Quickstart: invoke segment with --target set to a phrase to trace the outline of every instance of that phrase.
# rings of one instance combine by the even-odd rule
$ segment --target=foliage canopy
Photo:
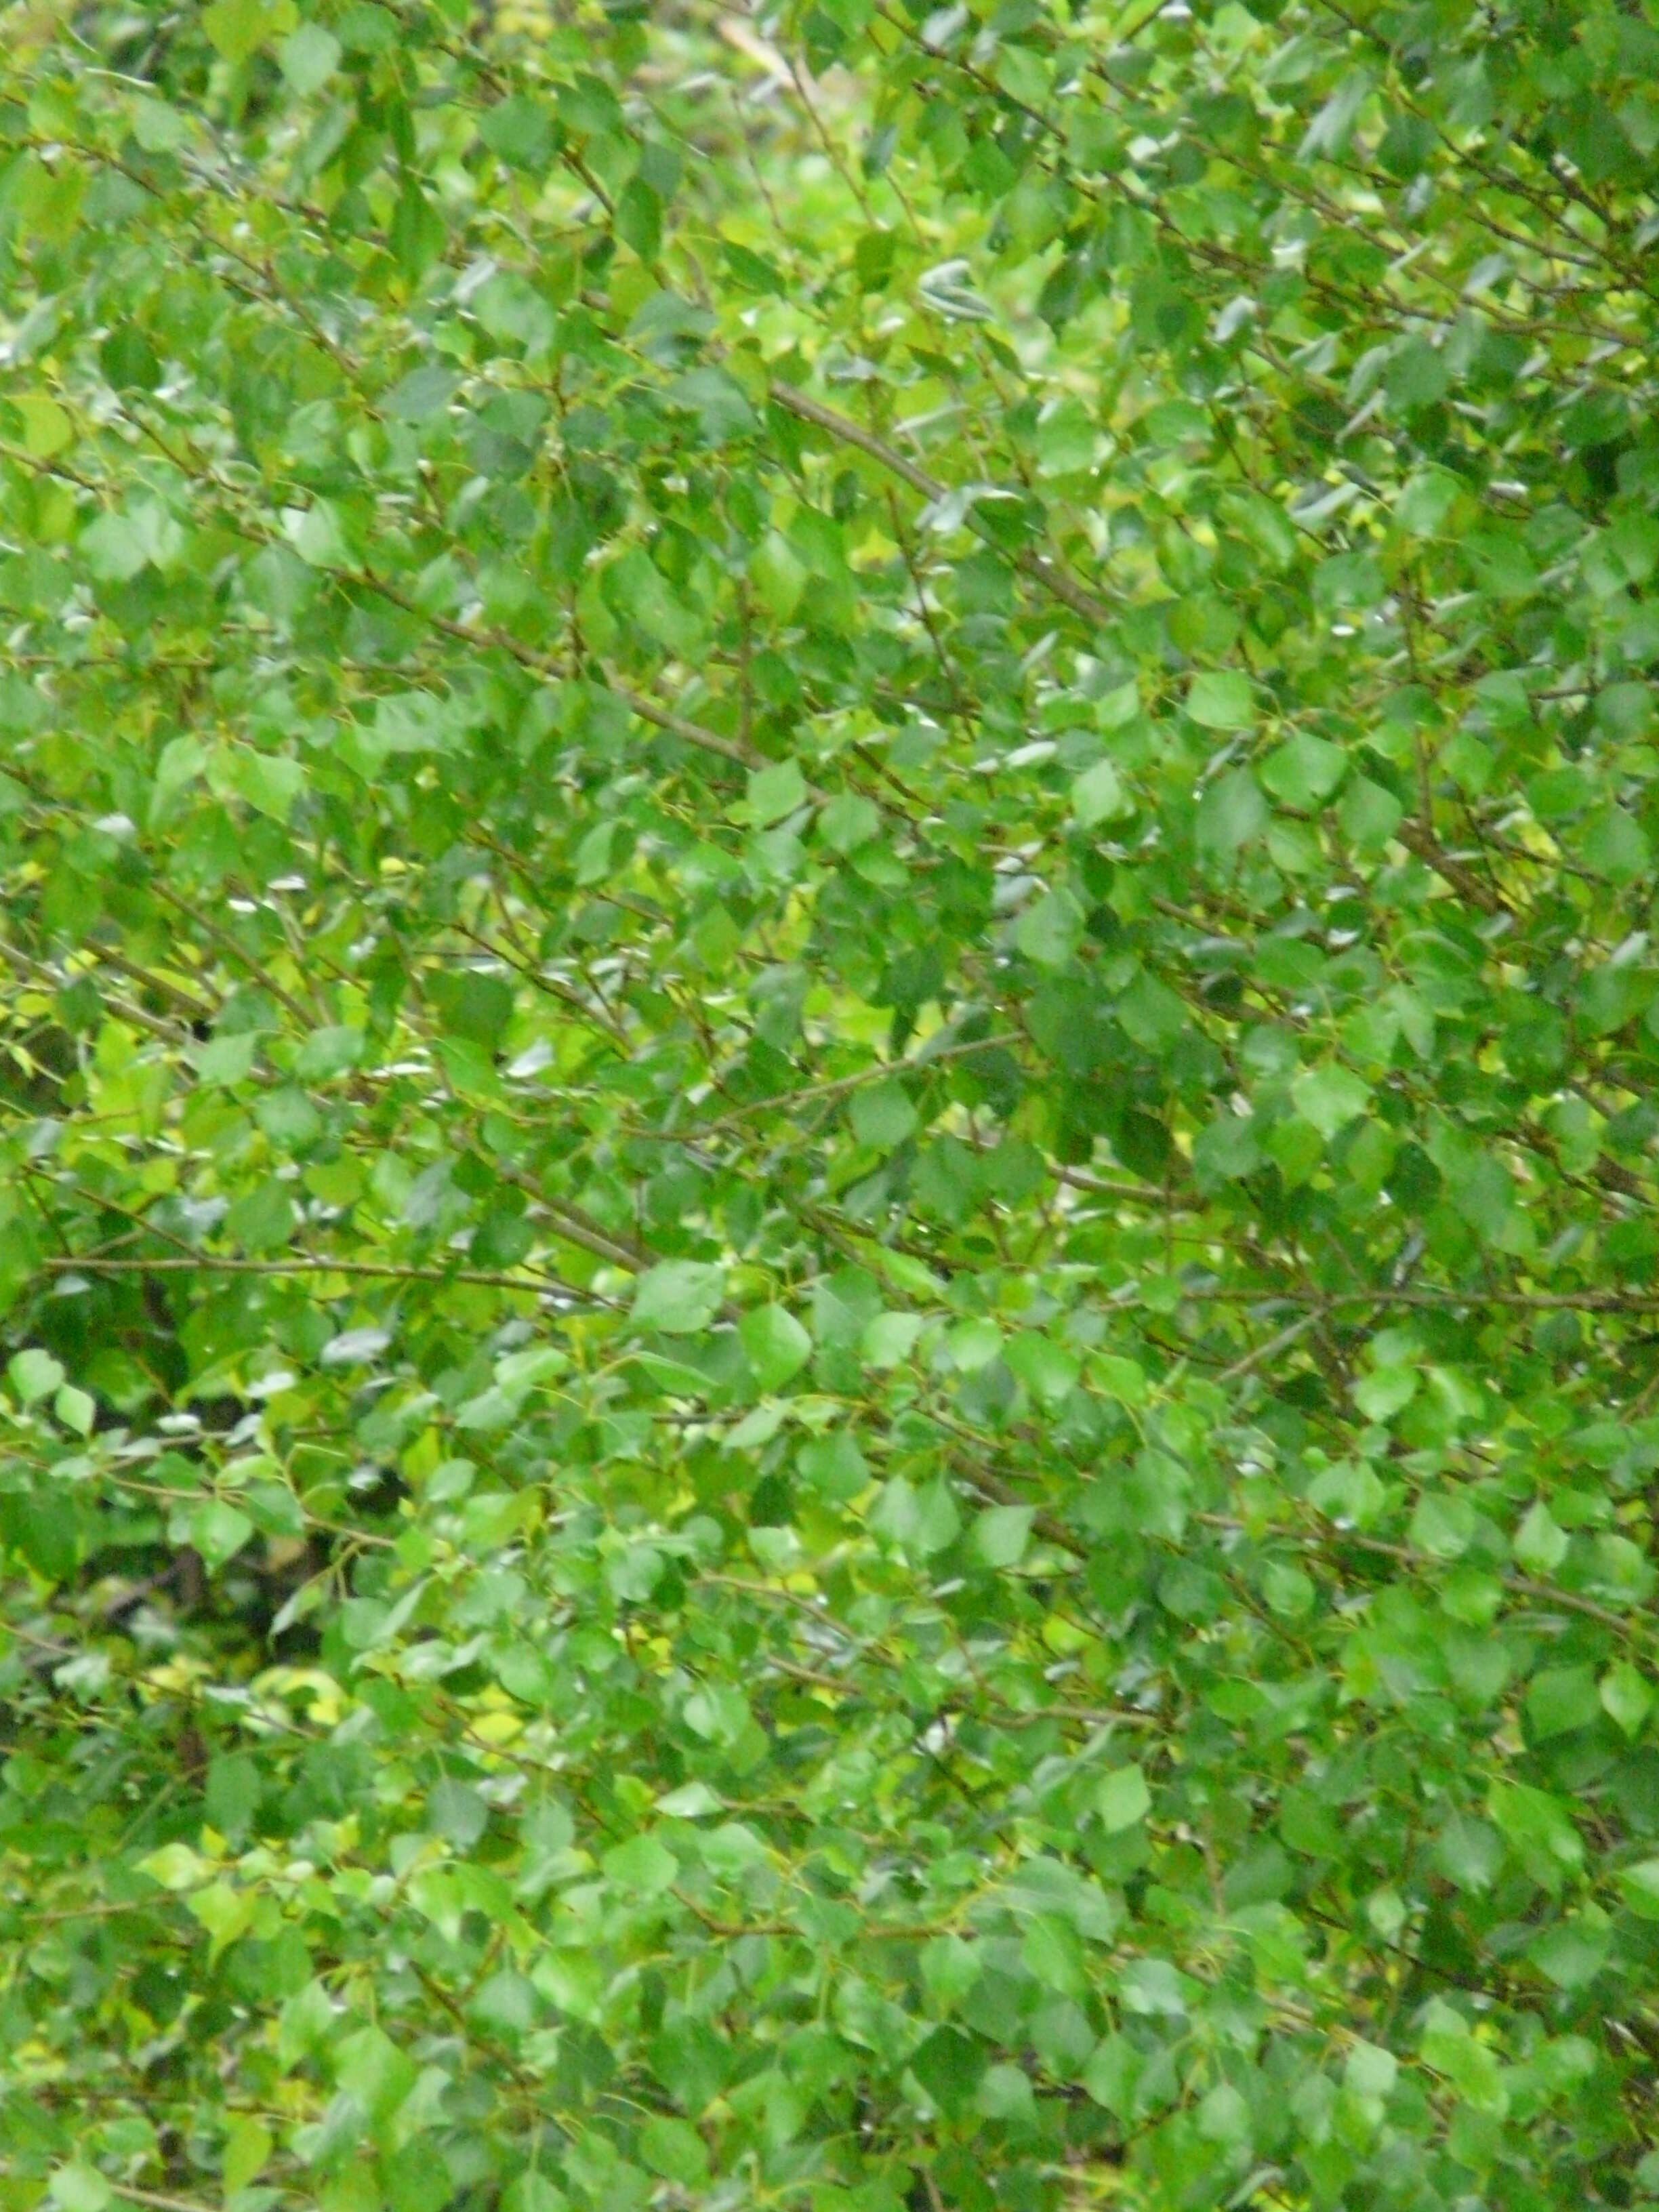
[[[1659,1759],[1655,1702],[1659,664],[1659,25],[1651,0],[1073,0],[471,7],[452,0],[216,0],[164,9],[10,9],[0,88],[0,2206],[503,2212],[787,2206],[825,2212],[1620,2205],[1658,2200]]]

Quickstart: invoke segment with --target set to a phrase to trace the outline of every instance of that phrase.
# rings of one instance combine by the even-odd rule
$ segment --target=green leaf
[[[948,1484],[939,1480],[919,1491],[902,1475],[886,1481],[867,1522],[872,1531],[921,1556],[943,1550],[954,1541],[961,1528],[960,1516]]]
[[[922,1330],[921,1317],[914,1314],[893,1312],[878,1315],[866,1326],[860,1337],[860,1350],[866,1364],[878,1369],[896,1367],[908,1358]]]
[[[1127,1829],[1144,1820],[1151,1807],[1151,1793],[1140,1767],[1130,1765],[1113,1770],[1100,1780],[1094,1791],[1094,1808],[1108,1834]]]
[[[1341,748],[1307,732],[1298,732],[1267,757],[1259,772],[1261,781],[1270,794],[1285,805],[1304,809],[1317,808],[1334,793],[1344,775],[1347,763]]]
[[[1583,1862],[1583,1843],[1564,1804],[1548,1794],[1525,1784],[1500,1781],[1493,1784],[1487,1800],[1492,1820],[1504,1835],[1518,1846],[1547,1887],[1555,1887],[1563,1870],[1576,1870]]]
[[[799,1322],[784,1308],[770,1304],[744,1314],[738,1329],[746,1358],[758,1386],[764,1390],[776,1389],[793,1377],[811,1357],[811,1338]]]
[[[1082,2075],[1082,2084],[1091,2099],[1122,2120],[1133,2116],[1136,2086],[1145,2064],[1140,2054],[1127,2037],[1114,2033],[1103,2038],[1092,2052]]]
[[[1017,1504],[988,1508],[975,1517],[970,1532],[973,1547],[983,1564],[1000,1571],[1017,1565],[1027,1551],[1035,1510]]]
[[[389,2119],[408,2099],[416,2084],[418,2070],[413,2062],[382,2029],[374,2025],[363,2027],[336,2045],[331,2054],[335,2077],[340,2088],[352,2097],[373,2125],[379,2126]]]
[[[294,1205],[286,1185],[271,1178],[259,1184],[237,1200],[225,1217],[224,1228],[228,1236],[252,1252],[274,1250],[288,1243],[295,1232],[295,1218]]]
[[[1250,684],[1247,677],[1232,672],[1203,672],[1191,679],[1185,706],[1191,718],[1204,727],[1228,732],[1249,727],[1256,717]]]
[[[134,520],[117,514],[105,514],[92,523],[82,536],[81,549],[94,575],[105,581],[125,582],[137,576],[148,564],[149,557],[143,534]]]
[[[1419,2047],[1425,2065],[1447,2078],[1457,2093],[1477,2112],[1502,2115],[1509,2106],[1498,2057],[1487,2043],[1476,2039],[1465,2020],[1436,1997],[1427,2006]]]
[[[1588,1667],[1576,1666],[1542,1669],[1528,1686],[1525,1705],[1529,1729],[1540,1741],[1594,1724],[1600,1717],[1601,1708],[1595,1673]]]
[[[1613,884],[1623,885],[1634,883],[1646,873],[1651,865],[1651,848],[1640,826],[1623,809],[1610,805],[1595,811],[1585,823],[1577,841],[1579,852],[1585,866]]]
[[[662,204],[658,195],[643,179],[636,177],[629,180],[617,201],[615,217],[616,234],[645,261],[655,260],[660,250],[662,233]]]
[[[672,1852],[653,1836],[640,1835],[605,1852],[602,1863],[606,1879],[619,1888],[645,1897],[659,1896],[678,1880],[680,1867]]]
[[[343,51],[340,42],[319,24],[304,21],[280,44],[276,58],[285,80],[302,97],[319,89],[339,65]]]
[[[265,0],[212,0],[201,12],[201,26],[216,51],[233,65],[247,60],[273,33],[289,30],[294,23],[294,9],[280,0],[273,6]]]
[[[1068,892],[1046,892],[1020,916],[1014,933],[1016,945],[1024,956],[1043,968],[1060,969],[1068,965],[1081,939],[1084,918],[1079,907]]]
[[[184,1844],[176,1843],[161,1847],[137,1862],[139,1870],[147,1874],[167,1890],[179,1891],[191,1887],[204,1878],[210,1870],[205,1863]]]
[[[787,760],[752,772],[748,779],[748,811],[750,819],[763,827],[778,822],[805,805],[810,794],[798,763]]]
[[[544,2175],[533,2170],[520,2174],[504,2191],[501,2200],[503,2212],[568,2212],[569,2199]]]
[[[1403,487],[1394,512],[1401,527],[1415,538],[1433,538],[1440,532],[1457,498],[1461,489],[1459,479],[1448,470],[1432,467],[1417,471]]]
[[[1474,1509],[1467,1498],[1454,1492],[1446,1494],[1431,1489],[1420,1496],[1409,1524],[1409,1536],[1413,1546],[1433,1559],[1448,1559],[1461,1557],[1474,1540],[1477,1523]]]
[[[1552,1575],[1566,1554],[1570,1539],[1555,1522],[1544,1501],[1540,1498],[1529,1507],[1514,1536],[1514,1551],[1517,1562],[1530,1573],[1546,1577]]]
[[[1358,2096],[1386,2100],[1392,2094],[1399,2076],[1400,2066],[1397,2056],[1385,2048],[1357,2038],[1350,2045],[1344,2063],[1344,2083]]]
[[[295,1059],[294,1072],[298,1079],[309,1084],[323,1084],[357,1066],[364,1053],[365,1039],[362,1030],[349,1025],[329,1024],[310,1032]]]
[[[89,1394],[72,1385],[65,1384],[56,1392],[53,1401],[53,1411],[58,1420],[76,1435],[85,1438],[91,1434],[96,1411],[95,1401]]]
[[[703,642],[702,625],[642,550],[635,548],[627,552],[605,573],[604,589],[607,602],[621,620],[637,626],[649,639],[681,657],[694,654]]]
[[[231,787],[257,811],[282,823],[286,823],[307,783],[306,769],[301,763],[279,755],[240,751],[228,763],[227,778]]]
[[[242,1548],[252,1537],[255,1525],[244,1512],[223,1500],[213,1499],[200,1504],[189,1516],[187,1523],[188,1539],[210,1571],[220,1567]]]
[[[642,2124],[638,2138],[639,2156],[651,2172],[689,2189],[707,2184],[709,2164],[708,2149],[696,2129],[684,2121],[654,2114]]]
[[[527,94],[513,94],[485,109],[478,122],[478,135],[489,149],[512,167],[538,175],[544,172],[551,161],[557,146],[554,118],[544,103]]]
[[[1338,820],[1343,836],[1363,854],[1376,854],[1384,847],[1403,818],[1405,811],[1400,800],[1384,787],[1363,775],[1350,778],[1339,805]]]
[[[1628,1662],[1619,1662],[1601,1677],[1598,1690],[1599,1701],[1603,1710],[1627,1737],[1635,1738],[1639,1733],[1656,1697],[1654,1686]]]
[[[872,1480],[870,1468],[855,1440],[843,1430],[834,1436],[812,1441],[802,1446],[797,1460],[804,1482],[830,1501],[843,1504],[861,1494]]]
[[[1543,1932],[1528,1944],[1526,1955],[1559,1990],[1572,1990],[1585,1988],[1597,1978],[1607,1963],[1612,1939],[1605,1925],[1590,1924],[1588,1916],[1572,1923],[1560,1923]]]
[[[248,1891],[240,1891],[221,1880],[193,1892],[185,1901],[187,1911],[206,1930],[210,1937],[208,1957],[210,1966],[217,1961],[224,1951],[246,1934],[252,1921],[256,1907],[256,1899]]]
[[[1115,766],[1109,760],[1098,761],[1072,784],[1071,809],[1079,823],[1086,830],[1121,817],[1133,811],[1133,803],[1126,792]]]
[[[850,1115],[853,1128],[860,1142],[883,1151],[890,1151],[904,1142],[917,1128],[920,1118],[905,1089],[897,1079],[889,1079],[855,1092],[851,1102]]]
[[[45,459],[72,445],[75,436],[74,422],[64,409],[43,395],[27,394],[18,397],[15,402],[24,425],[24,447],[30,455]]]
[[[1641,1919],[1659,1921],[1659,1858],[1649,1858],[1621,1869],[1617,1878],[1620,1893],[1627,1907]]]
[[[1235,770],[1222,775],[1207,787],[1199,805],[1196,823],[1197,838],[1201,848],[1226,861],[1263,832],[1269,813],[1255,781],[1245,770]]]
[[[1402,1366],[1380,1369],[1355,1383],[1352,1393],[1355,1404],[1370,1421],[1384,1422],[1413,1401],[1418,1393],[1421,1378],[1416,1369]]]
[[[1076,1385],[1081,1368],[1077,1357],[1048,1338],[1035,1332],[1025,1331],[1015,1335],[1006,1345],[1002,1354],[1010,1370],[1030,1389],[1040,1400],[1054,1404],[1065,1399]]]
[[[248,1079],[258,1056],[260,1040],[258,1033],[248,1031],[217,1036],[195,1049],[192,1056],[197,1079],[204,1085],[233,1085]]]
[[[1349,1069],[1333,1064],[1304,1071],[1291,1084],[1291,1095],[1297,1114],[1328,1141],[1351,1121],[1366,1112],[1370,1101],[1370,1087]]]
[[[8,1377],[21,1404],[27,1407],[58,1389],[64,1382],[64,1369],[58,1361],[46,1351],[33,1347],[15,1354],[8,1364]]]
[[[444,972],[432,978],[428,991],[446,1034],[464,1039],[490,1051],[495,1049],[514,1014],[514,995],[511,984],[501,975],[472,970]]]
[[[234,2195],[252,2182],[267,2164],[276,2146],[271,2132],[258,2120],[245,2114],[234,2120],[227,2134],[222,2156],[222,2185],[227,2197]]]
[[[676,380],[669,392],[673,403],[695,415],[704,443],[712,446],[725,445],[752,434],[757,426],[754,410],[740,384],[718,367],[708,365],[690,371]]]
[[[771,616],[786,622],[799,605],[808,581],[808,573],[781,532],[769,531],[750,558],[749,573],[762,602]],[[871,819],[871,835],[879,819],[878,812],[868,800],[848,799],[833,801],[826,815],[836,806],[862,805]],[[850,846],[837,845],[837,849],[850,849]]]
[[[725,1272],[718,1265],[690,1261],[665,1261],[645,1272],[636,1281],[632,1316],[638,1325],[676,1334],[696,1334],[708,1328],[718,1314],[725,1297]]]
[[[926,2039],[910,2057],[910,2069],[930,2100],[949,2116],[965,2112],[984,2072],[985,2060],[981,2050],[969,2036],[951,2027],[939,2027]]]
[[[94,2168],[84,2163],[76,2162],[56,2167],[49,2178],[48,2189],[52,2203],[64,2212],[105,2212],[115,2196],[110,2183]]]
[[[465,708],[459,700],[422,692],[405,692],[385,696],[377,701],[369,728],[357,732],[358,739],[373,760],[432,751],[447,752],[456,750],[463,742],[466,723]],[[343,557],[343,545],[322,556],[319,566]],[[313,550],[321,549],[320,535],[313,540]],[[300,549],[304,557],[312,558],[302,544]]]

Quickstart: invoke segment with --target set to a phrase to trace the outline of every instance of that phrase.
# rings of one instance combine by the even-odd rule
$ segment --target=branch
[[[1198,1511],[1190,1516],[1203,1525],[1255,1538],[1273,1534],[1327,1553],[1339,1545],[1347,1545],[1427,1573],[1443,1568],[1449,1564],[1396,1541],[1367,1535],[1347,1527],[1317,1532],[1254,1527],[1230,1516]],[[1638,1616],[1621,1614],[1588,1598],[1529,1577],[1502,1572],[1496,1577],[1505,1589],[1518,1595],[1578,1613],[1625,1637],[1632,1634],[1638,1624]]]
[[[124,2200],[157,2209],[157,2212],[211,2212],[211,2207],[198,2202],[148,2190],[106,2176],[101,2177],[114,2195]]]
[[[425,1281],[442,1285],[459,1283],[497,1287],[568,1301],[574,1305],[614,1310],[617,1303],[549,1277],[530,1279],[506,1273],[466,1268],[450,1269],[317,1258],[264,1261],[211,1255],[104,1258],[71,1254],[49,1256],[40,1263],[47,1272],[93,1273],[183,1272],[227,1273],[268,1276],[341,1275],[398,1281]]]
[[[866,453],[933,502],[944,499],[951,489],[912,462],[875,434],[785,383],[775,380],[769,387],[769,397],[781,407]],[[1113,619],[1111,608],[1070,574],[1057,561],[1033,549],[1012,556],[1017,567],[1055,598],[1091,623],[1106,623]]]
[[[1024,1042],[1018,1032],[1008,1032],[945,1046],[925,1056],[876,1062],[848,1076],[823,1081],[740,1104],[720,1117],[685,1128],[669,1130],[631,1129],[632,1136],[664,1141],[690,1143],[716,1133],[758,1113],[790,1109],[807,1101],[843,1095],[868,1082],[908,1073],[921,1075],[947,1060]]]
[[[1327,1308],[1362,1308],[1392,1305],[1436,1310],[1486,1306],[1524,1311],[1560,1310],[1638,1314],[1659,1312],[1659,1292],[1604,1291],[1528,1292],[1486,1289],[1376,1287],[1347,1291],[1260,1286],[1253,1289],[1209,1285],[1179,1289],[1178,1302],[1275,1304]]]

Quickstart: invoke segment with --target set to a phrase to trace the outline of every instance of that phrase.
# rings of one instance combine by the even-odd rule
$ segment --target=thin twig
[[[496,1287],[569,1301],[573,1305],[616,1310],[617,1302],[549,1277],[526,1278],[501,1272],[465,1268],[452,1269],[319,1258],[263,1261],[203,1254],[199,1256],[158,1255],[148,1258],[111,1258],[72,1254],[50,1256],[40,1263],[50,1273],[130,1273],[192,1272],[241,1273],[266,1276],[342,1275],[399,1281],[414,1280],[445,1285],[459,1283]]]

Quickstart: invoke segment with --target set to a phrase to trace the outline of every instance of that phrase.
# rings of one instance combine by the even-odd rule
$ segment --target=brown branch
[[[40,1264],[52,1273],[135,1273],[189,1272],[241,1273],[266,1276],[341,1275],[395,1281],[424,1281],[441,1285],[459,1283],[504,1288],[545,1297],[563,1297],[582,1306],[615,1310],[617,1302],[549,1277],[526,1278],[501,1272],[465,1268],[453,1269],[317,1258],[264,1261],[206,1255],[185,1256],[160,1255],[146,1258],[109,1258],[75,1254],[48,1256]]]
[[[936,502],[945,497],[950,489],[870,430],[785,383],[775,380],[768,389],[773,402],[842,441],[858,448],[929,500]],[[1012,556],[1015,566],[1053,596],[1092,623],[1106,623],[1113,620],[1111,607],[1076,580],[1054,558],[1032,549]]]

